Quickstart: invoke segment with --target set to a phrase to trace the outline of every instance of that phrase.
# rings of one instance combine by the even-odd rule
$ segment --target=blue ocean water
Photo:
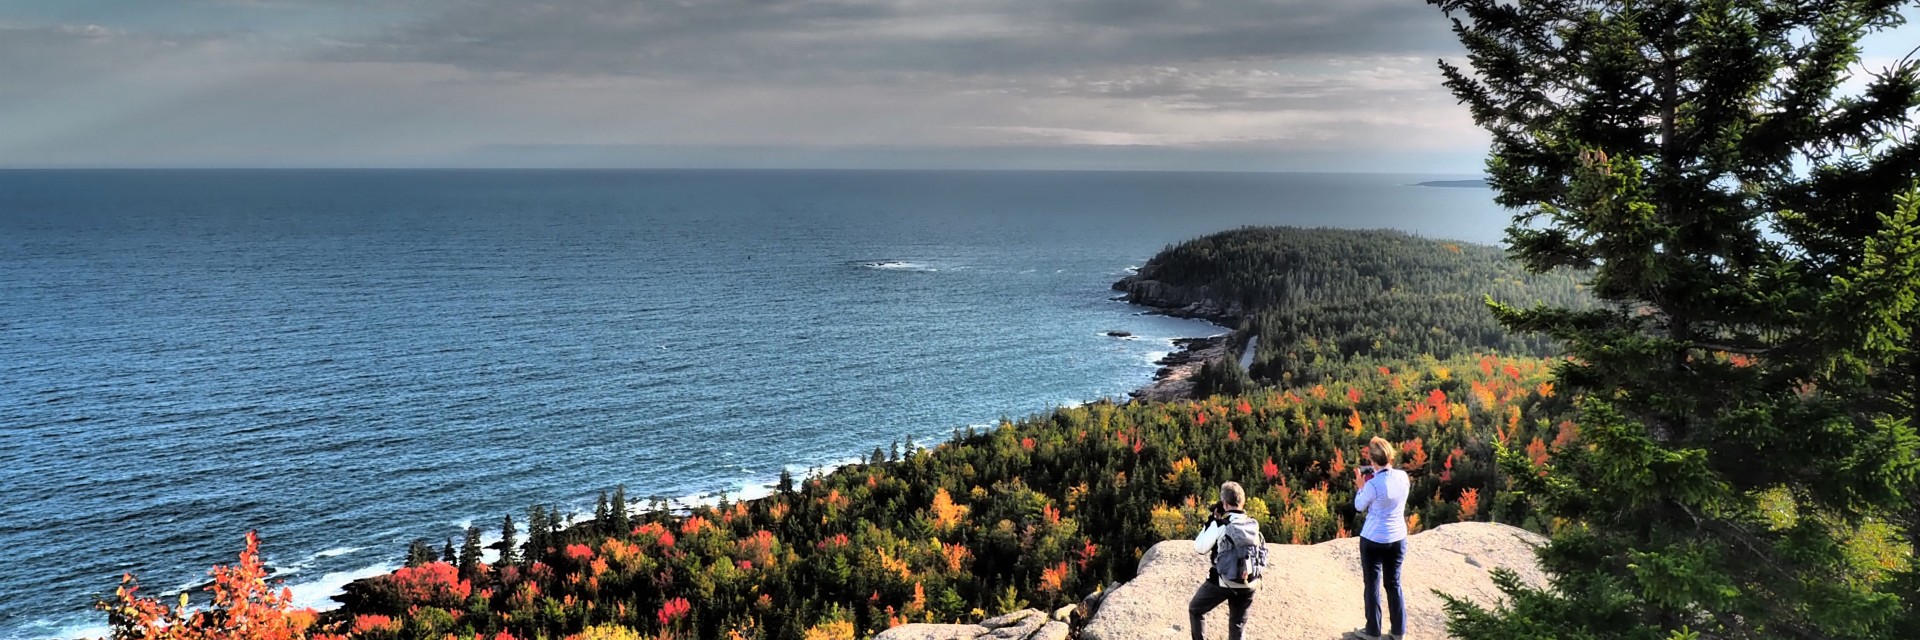
[[[0,511],[0,638],[72,637],[105,622],[87,607],[131,570],[155,593],[203,584],[207,566],[231,561],[248,529],[260,530],[267,560],[305,603],[320,605],[344,581],[395,567],[411,538],[441,539],[541,501],[589,511],[596,491],[625,483],[631,496],[755,495],[784,468],[804,474],[902,439],[937,442],[959,427],[1115,395],[1147,383],[1170,338],[1217,333],[1213,325],[1150,315],[1112,299],[1109,285],[1169,242],[1254,223],[1402,229],[1429,236],[1495,243],[1507,219],[1486,190],[1414,187],[1413,182],[1462,176],[1211,173],[724,171],[0,171]]]

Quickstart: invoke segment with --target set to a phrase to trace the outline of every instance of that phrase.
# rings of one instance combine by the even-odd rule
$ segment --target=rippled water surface
[[[1435,176],[1155,173],[829,172],[0,171],[0,488],[0,550],[0,638],[71,636],[103,622],[87,605],[131,570],[158,592],[201,583],[208,565],[232,560],[247,529],[261,530],[268,560],[305,603],[320,604],[344,581],[393,567],[412,538],[440,539],[538,501],[587,508],[597,490],[624,483],[633,497],[755,493],[784,467],[802,473],[901,439],[943,440],[956,428],[1125,392],[1146,382],[1171,338],[1216,332],[1212,325],[1145,315],[1110,298],[1108,285],[1170,242],[1251,223],[1395,229],[1493,243],[1505,221],[1485,190],[1406,187]]]

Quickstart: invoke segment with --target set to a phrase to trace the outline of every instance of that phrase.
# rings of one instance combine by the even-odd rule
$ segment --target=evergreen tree
[[[525,561],[529,565],[543,558],[550,543],[548,535],[548,515],[544,507],[538,504],[533,504],[528,509],[528,539],[526,545]]]
[[[617,535],[627,533],[632,529],[632,525],[628,510],[624,484],[616,486],[612,495],[609,515],[611,531]]]
[[[463,578],[472,579],[476,577],[478,568],[481,562],[481,529],[476,525],[472,525],[467,528],[464,542],[459,553],[458,564],[459,573]]]
[[[1006,584],[993,598],[992,611],[1000,614],[1011,613],[1027,607],[1029,602],[1020,598],[1018,592],[1012,584]]]
[[[1233,395],[1246,393],[1254,389],[1254,384],[1246,371],[1240,367],[1238,360],[1232,357],[1223,357],[1210,360],[1204,363],[1194,379],[1193,397],[1204,398],[1216,395]]]
[[[500,555],[496,564],[502,568],[519,564],[515,525],[510,513],[505,515],[502,525],[500,548]]]
[[[445,539],[445,544],[440,555],[440,561],[452,564],[457,561],[457,557],[455,549],[450,537]]]
[[[434,550],[426,538],[416,538],[409,545],[406,557],[405,566],[410,567],[415,567],[435,561],[437,558]]]
[[[872,465],[878,465],[884,463],[886,460],[885,450],[877,445],[870,454],[867,462]]]
[[[610,512],[609,497],[606,490],[602,489],[599,493],[596,503],[594,522],[595,529],[604,531],[607,525],[610,521]]]
[[[897,439],[891,442],[888,452],[887,460],[890,462],[897,462],[900,458],[900,443]]]
[[[1595,309],[1493,306],[1504,326],[1561,339],[1570,357],[1557,373],[1562,388],[1581,395],[1579,432],[1586,443],[1557,453],[1544,477],[1529,456],[1502,450],[1502,467],[1545,514],[1567,521],[1541,555],[1554,587],[1532,592],[1508,580],[1511,605],[1491,613],[1453,600],[1451,631],[1461,638],[1581,637],[1654,638],[1697,632],[1707,637],[1916,637],[1914,578],[1863,569],[1849,560],[1855,531],[1911,513],[1917,492],[1912,376],[1920,266],[1920,201],[1914,194],[1920,149],[1909,130],[1920,95],[1915,66],[1907,61],[1878,74],[1860,96],[1840,95],[1863,35],[1901,24],[1898,0],[1784,0],[1428,0],[1452,18],[1475,73],[1441,62],[1447,85],[1494,137],[1489,177],[1502,205],[1523,210],[1508,233],[1511,253],[1531,270],[1579,269],[1603,305]]]
[[[794,478],[789,470],[783,468],[779,475],[776,488],[781,495],[791,495],[794,491]]]

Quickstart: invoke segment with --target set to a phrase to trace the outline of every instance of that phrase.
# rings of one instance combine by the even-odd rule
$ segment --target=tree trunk
[[[1679,98],[1677,55],[1668,41],[1661,44],[1660,97],[1660,131],[1659,150],[1661,170],[1654,184],[1658,190],[1658,214],[1663,224],[1673,226],[1683,224],[1674,195],[1674,183],[1680,172],[1676,135]],[[1674,298],[1665,284],[1656,284],[1658,306],[1666,318],[1667,337],[1680,347],[1674,348],[1668,365],[1670,375],[1677,376],[1685,369],[1691,342],[1690,314],[1682,308],[1685,302]],[[1678,442],[1685,440],[1690,432],[1690,415],[1672,415],[1667,422],[1663,441],[1659,432],[1651,434],[1657,441]],[[1662,246],[1659,251],[1662,261],[1673,263],[1684,257],[1680,247]]]

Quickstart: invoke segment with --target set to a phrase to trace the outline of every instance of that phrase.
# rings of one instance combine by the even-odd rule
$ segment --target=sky
[[[1478,173],[1487,139],[1440,84],[1435,59],[1460,60],[1462,51],[1436,8],[1414,0],[0,0],[0,167],[569,167],[1283,170]],[[1920,28],[1910,26],[1866,42],[1868,64],[1896,60],[1920,40]]]

